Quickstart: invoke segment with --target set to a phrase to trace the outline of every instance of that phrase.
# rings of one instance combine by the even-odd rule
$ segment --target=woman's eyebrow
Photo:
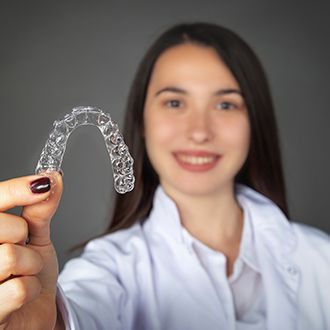
[[[227,89],[221,89],[215,92],[214,94],[215,96],[219,96],[229,94],[234,94],[232,93],[239,94],[241,96],[243,96],[241,91],[237,89],[229,88]]]
[[[155,96],[157,96],[162,93],[165,92],[169,92],[181,94],[187,94],[189,93],[185,90],[181,88],[173,86],[170,86],[163,88],[156,92]],[[234,94],[232,93],[238,94],[241,96],[243,96],[241,91],[237,89],[233,88],[227,88],[225,89],[221,89],[217,90],[214,94],[215,96],[219,96],[229,94]]]
[[[156,92],[155,96],[157,96],[162,93],[165,92],[170,92],[182,94],[187,94],[189,93],[185,90],[184,89],[173,86],[170,86],[163,88]]]

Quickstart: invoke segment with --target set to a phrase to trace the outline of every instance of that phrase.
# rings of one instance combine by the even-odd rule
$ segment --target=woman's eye
[[[167,107],[172,108],[178,108],[182,106],[182,105],[181,101],[177,100],[168,100],[170,101],[166,101],[165,104]]]
[[[234,104],[230,102],[220,102],[222,103],[218,103],[217,106],[218,109],[228,110],[231,109],[236,108],[235,104]]]

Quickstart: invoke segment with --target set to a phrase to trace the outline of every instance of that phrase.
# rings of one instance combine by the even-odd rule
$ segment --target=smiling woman
[[[232,176],[235,182],[248,185],[269,198],[278,205],[287,217],[289,217],[277,127],[269,87],[262,65],[250,47],[243,40],[230,30],[210,24],[179,25],[160,36],[150,48],[142,60],[135,76],[128,101],[124,131],[125,138],[135,160],[135,173],[139,190],[123,198],[117,197],[112,221],[109,227],[109,232],[128,227],[140,219],[145,219],[150,212],[154,193],[159,183],[159,176],[153,167],[152,160],[165,168],[158,159],[147,154],[148,143],[153,144],[153,139],[145,139],[147,113],[154,118],[159,118],[162,111],[166,113],[170,110],[167,118],[176,117],[168,125],[168,129],[174,129],[173,122],[192,127],[198,125],[208,125],[209,134],[226,134],[220,131],[224,129],[228,132],[233,128],[223,124],[222,118],[226,118],[228,124],[232,124],[231,118],[245,118],[245,131],[249,128],[249,134],[245,132],[245,144],[249,144],[248,156],[245,151],[239,157],[247,157],[240,168],[230,166],[231,156],[226,163],[230,168],[226,169]],[[191,147],[191,139],[189,147],[181,141],[175,148],[181,148],[171,150],[173,156],[179,151],[197,152],[212,152],[220,157],[224,150],[213,150],[215,146],[209,143],[206,149],[202,144]],[[156,104],[160,111],[149,112],[149,102]],[[206,115],[201,115],[202,108],[207,108]],[[212,107],[226,110],[210,111]],[[214,116],[219,127],[215,128]],[[193,185],[195,180],[187,179]],[[163,125],[153,129],[158,131]],[[184,116],[187,120],[179,120]],[[210,104],[205,105],[206,99]],[[244,141],[244,132],[241,137]],[[233,147],[231,152],[236,152]],[[182,134],[176,137],[182,138]],[[126,205],[130,205],[128,211]]]
[[[224,329],[259,330],[298,329],[330,329],[330,293],[328,287],[330,260],[330,241],[328,235],[317,229],[290,221],[286,197],[276,120],[266,77],[258,58],[247,44],[233,32],[221,26],[204,23],[176,25],[163,33],[148,50],[139,67],[129,95],[124,128],[124,137],[134,161],[135,189],[124,195],[117,195],[111,223],[105,234],[89,242],[81,256],[68,262],[57,280],[56,256],[50,240],[50,219],[58,204],[62,189],[60,175],[54,194],[49,195],[50,185],[43,194],[28,193],[27,185],[32,181],[34,189],[40,179],[28,177],[0,183],[0,209],[5,210],[11,205],[25,205],[22,216],[8,222],[0,212],[0,233],[9,233],[0,237],[0,261],[3,270],[0,276],[0,299],[12,302],[0,304],[0,327],[15,329],[25,328],[26,317],[34,330],[52,328],[56,324],[56,329],[142,329],[146,330],[165,329]],[[28,229],[32,234],[30,244],[24,245]]]

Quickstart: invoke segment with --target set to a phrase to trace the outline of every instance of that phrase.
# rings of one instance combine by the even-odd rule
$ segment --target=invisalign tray
[[[66,147],[67,140],[72,131],[76,128],[83,125],[90,125],[97,126],[103,135],[112,165],[114,181],[114,187],[117,192],[122,194],[132,190],[134,188],[133,159],[130,154],[127,146],[124,141],[117,124],[111,118],[109,114],[105,113],[100,109],[92,106],[81,106],[73,108],[72,114],[66,114],[62,120],[53,122],[54,129],[50,133],[49,137],[41,153],[40,157],[34,173],[38,174],[49,171],[57,171],[61,172],[61,166]]]

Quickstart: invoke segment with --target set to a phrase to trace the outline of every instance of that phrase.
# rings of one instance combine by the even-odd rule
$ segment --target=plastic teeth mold
[[[73,108],[71,114],[66,114],[63,119],[53,123],[54,128],[50,133],[45,145],[41,153],[40,157],[34,173],[38,174],[49,171],[57,171],[62,172],[61,167],[62,162],[65,151],[68,138],[73,131],[78,127],[84,125],[92,125],[98,127],[102,134],[109,154],[113,172],[114,182],[114,187],[117,192],[122,194],[133,190],[135,179],[133,173],[133,159],[130,154],[127,145],[125,144],[116,122],[112,120],[109,114],[105,113],[100,108],[89,106],[81,106]]]

